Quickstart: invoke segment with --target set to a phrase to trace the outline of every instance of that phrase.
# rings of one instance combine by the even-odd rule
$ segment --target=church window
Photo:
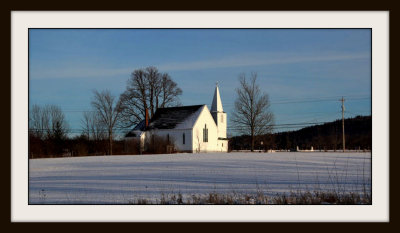
[[[183,144],[185,144],[185,133],[183,133]]]
[[[203,130],[203,142],[208,142],[208,129],[206,123],[205,126]]]

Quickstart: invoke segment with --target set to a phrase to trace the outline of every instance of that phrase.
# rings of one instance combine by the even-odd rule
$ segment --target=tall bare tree
[[[99,120],[107,131],[108,135],[109,145],[109,152],[112,156],[112,151],[113,133],[118,121],[120,120],[121,114],[121,102],[116,100],[115,96],[110,93],[110,91],[106,90],[100,92],[96,90],[94,92],[94,96],[91,103],[95,111],[99,118]]]
[[[131,127],[145,118],[145,108],[149,109],[150,117],[152,117],[157,109],[157,108],[162,107],[176,106],[180,104],[179,97],[182,93],[182,91],[167,73],[160,73],[156,67],[149,67],[142,69],[138,69],[133,71],[130,78],[127,83],[127,87],[124,93],[122,93],[120,97],[121,107],[121,118],[122,116],[121,125],[123,127]]]
[[[252,73],[248,81],[244,73],[239,76],[240,87],[236,89],[237,98],[235,102],[234,110],[231,115],[231,122],[233,127],[237,132],[251,136],[251,151],[254,151],[254,144],[256,136],[272,132],[272,127],[274,120],[274,116],[270,109],[270,103],[268,94],[261,92],[260,87],[256,82],[257,78],[257,73]]]

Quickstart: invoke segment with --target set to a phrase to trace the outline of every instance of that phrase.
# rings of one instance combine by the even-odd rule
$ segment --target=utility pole
[[[343,152],[345,152],[345,135],[344,120],[344,113],[345,109],[344,104],[345,99],[343,97],[339,100],[342,102],[342,107],[341,105],[342,109],[342,134],[343,140],[342,138],[343,142]]]

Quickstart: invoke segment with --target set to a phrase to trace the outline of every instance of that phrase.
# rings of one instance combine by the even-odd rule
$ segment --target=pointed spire
[[[211,111],[212,112],[223,112],[222,104],[221,100],[218,86],[218,82],[217,81],[215,91],[212,104]]]

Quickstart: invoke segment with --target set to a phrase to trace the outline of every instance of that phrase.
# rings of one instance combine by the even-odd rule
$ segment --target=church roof
[[[201,110],[204,105],[194,105],[190,106],[175,107],[163,108],[158,108],[151,120],[147,129],[164,129],[191,128],[194,124]]]
[[[212,112],[223,112],[222,102],[221,101],[218,85],[217,85],[215,89],[215,91],[212,104],[211,111]]]
[[[134,131],[144,131],[145,129],[145,120],[143,120],[137,124],[134,128],[125,135],[125,137],[134,137],[138,136],[136,132]]]
[[[145,128],[145,120],[142,120],[140,123],[135,126],[133,130],[144,130]]]

